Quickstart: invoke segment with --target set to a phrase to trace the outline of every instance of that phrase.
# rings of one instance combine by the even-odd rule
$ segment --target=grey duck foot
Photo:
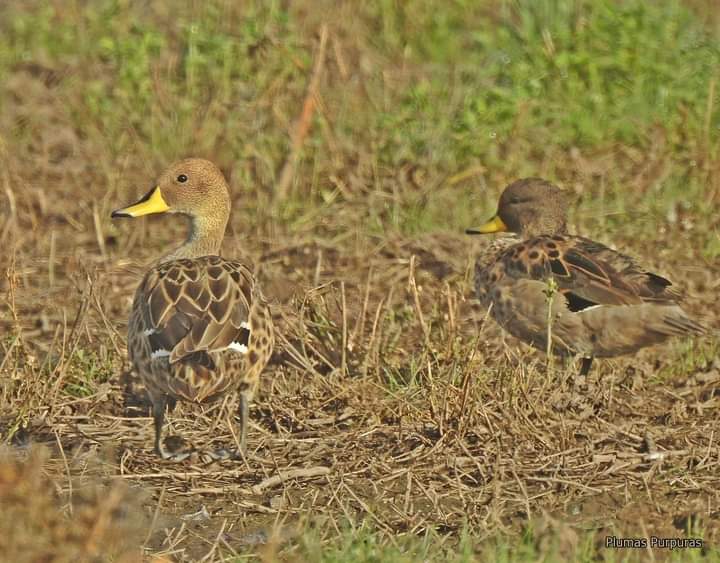
[[[164,441],[164,446],[157,447],[156,452],[163,460],[173,462],[179,462],[188,458],[195,451],[194,447],[186,442],[181,436],[174,435],[172,436],[167,436]]]
[[[208,456],[213,461],[238,460],[243,460],[245,457],[245,452],[236,448],[221,447],[217,449],[208,451],[203,451],[202,453]]]

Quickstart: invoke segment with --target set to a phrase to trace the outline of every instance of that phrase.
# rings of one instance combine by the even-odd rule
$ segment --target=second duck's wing
[[[581,237],[555,235],[537,237],[513,246],[505,252],[501,260],[506,275],[541,280],[554,278],[560,290],[566,296],[570,310],[580,310],[596,305],[628,305],[648,302],[677,303],[681,295],[677,288],[666,278],[648,271],[632,258],[594,241]]]

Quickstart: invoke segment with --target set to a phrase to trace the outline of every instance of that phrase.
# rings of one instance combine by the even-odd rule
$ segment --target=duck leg
[[[249,417],[249,405],[252,394],[247,390],[241,390],[239,399],[238,413],[240,420],[237,426],[238,434],[239,449],[229,450],[223,447],[212,452],[208,452],[210,458],[217,461],[231,459],[244,459],[246,452],[248,419]]]
[[[239,405],[239,413],[240,417],[239,430],[239,437],[240,455],[244,457],[246,451],[247,435],[247,431],[249,412],[249,406],[250,398],[246,389],[240,392]]]
[[[156,454],[164,460],[179,462],[189,457],[191,451],[179,451],[175,453],[168,452],[163,446],[162,435],[162,431],[164,423],[165,410],[168,404],[168,396],[164,394],[159,397],[152,397],[154,426],[155,430],[155,439],[154,446]],[[173,441],[176,442],[182,442],[182,439]],[[176,402],[173,399],[172,403]]]
[[[152,404],[153,402],[153,414],[155,434],[155,441],[154,445],[156,454],[165,459],[167,459],[167,455],[163,448],[161,436],[162,436],[162,430],[164,422],[165,411],[167,404],[167,397],[163,394],[160,398],[153,397]]]
[[[238,432],[239,449],[232,448],[232,450],[222,447],[216,450],[207,453],[212,460],[219,461],[231,459],[237,460],[244,459],[246,451],[247,429],[247,425],[249,410],[249,404],[250,398],[246,391],[240,391],[238,413],[240,420],[237,426]]]
[[[583,357],[581,361],[581,365],[579,375],[583,377],[588,375],[593,361],[593,357]]]

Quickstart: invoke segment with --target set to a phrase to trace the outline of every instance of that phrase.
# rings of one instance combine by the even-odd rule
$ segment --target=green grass
[[[613,549],[604,547],[605,537],[608,533],[617,537],[637,537],[613,531],[602,532],[585,530],[551,521],[549,525],[541,523],[529,527],[517,538],[510,539],[503,536],[491,537],[480,542],[462,531],[456,541],[451,541],[430,529],[418,535],[398,535],[392,544],[381,539],[377,529],[369,523],[343,529],[340,534],[332,538],[324,538],[317,529],[308,529],[292,546],[280,552],[282,556],[294,561],[311,561],[321,563],[384,563],[388,562],[407,563],[419,561],[446,561],[450,563],[473,563],[477,562],[518,563],[533,562],[558,563],[569,560],[581,562],[601,561],[612,562],[644,561],[649,555],[647,549]],[[706,544],[703,549],[653,550],[653,555],[659,558],[667,555],[667,560],[674,563],[703,561],[712,562],[720,561],[720,551]],[[692,529],[684,533],[678,532],[675,537],[682,538],[703,538],[702,530]]]
[[[720,115],[710,95],[720,60],[720,42],[679,2],[544,0],[537,2],[494,1],[485,5],[459,0],[440,5],[436,0],[379,1],[358,7],[354,18],[335,17],[333,31],[348,39],[346,49],[367,49],[362,86],[335,80],[321,90],[326,107],[307,143],[294,199],[280,203],[284,220],[316,223],[347,202],[328,184],[328,175],[351,163],[352,155],[370,154],[372,171],[360,179],[374,191],[358,217],[373,232],[425,232],[439,227],[457,229],[478,219],[471,209],[489,207],[493,198],[478,195],[475,181],[449,185],[443,180],[481,163],[495,177],[509,178],[538,172],[536,161],[551,159],[543,172],[561,179],[571,174],[561,153],[573,146],[585,151],[610,149],[617,145],[646,148],[662,135],[674,168],[649,204],[649,212],[662,212],[682,194],[699,194],[707,175],[698,164],[700,149],[716,151]],[[314,27],[278,2],[249,2],[233,8],[218,2],[196,7],[183,5],[171,14],[159,9],[144,18],[132,3],[102,0],[63,11],[38,1],[34,10],[19,4],[6,11],[0,39],[0,78],[18,63],[34,61],[68,74],[57,94],[66,98],[67,118],[79,134],[105,144],[113,156],[136,154],[152,160],[151,171],[178,156],[195,153],[211,155],[233,169],[236,184],[271,188],[288,147],[288,132],[297,114],[315,49]],[[429,173],[420,190],[395,193],[389,173],[404,163],[417,164]],[[620,183],[609,186],[620,208],[637,204],[639,197]],[[12,133],[26,144],[33,141],[32,123]],[[388,60],[398,73],[391,80],[373,57]],[[247,211],[267,203],[259,194],[249,193]],[[329,133],[345,155],[322,156],[339,149],[329,144]],[[716,243],[704,249],[711,258],[717,254]]]
[[[383,563],[389,561],[401,563],[411,563],[415,561],[445,560],[451,562],[463,563],[472,561],[472,547],[465,539],[458,549],[443,549],[442,545],[438,545],[439,537],[430,532],[421,537],[410,537],[398,538],[393,545],[383,541],[371,525],[363,524],[352,530],[348,530],[329,545],[324,545],[317,534],[309,533],[302,537],[298,547],[300,559],[307,561],[315,561],[323,563],[336,563],[361,561],[369,563]]]
[[[673,361],[664,366],[655,374],[653,374],[653,380],[662,381],[673,381],[680,382],[685,378],[699,371],[704,372],[708,371],[720,352],[720,345],[715,341],[702,341],[691,339],[677,342],[672,344],[676,350],[673,354]]]
[[[98,386],[107,381],[115,374],[114,363],[108,358],[102,359],[94,352],[81,349],[77,349],[73,355],[65,368],[67,374],[66,391],[69,395],[77,397],[87,397],[98,390]]]

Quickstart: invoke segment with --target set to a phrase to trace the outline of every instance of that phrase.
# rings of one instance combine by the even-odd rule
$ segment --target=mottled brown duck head
[[[228,186],[222,173],[212,162],[202,159],[192,158],[176,162],[164,171],[153,188],[136,203],[112,212],[112,217],[139,217],[144,215],[169,212],[183,214],[195,219],[228,216],[230,204]]]
[[[542,235],[561,233],[566,232],[566,211],[568,203],[566,193],[554,184],[540,178],[532,177],[518,180],[508,185],[504,190],[500,198],[496,215],[479,228],[467,229],[466,234],[484,234],[500,232],[510,232],[519,234],[524,238]]]

